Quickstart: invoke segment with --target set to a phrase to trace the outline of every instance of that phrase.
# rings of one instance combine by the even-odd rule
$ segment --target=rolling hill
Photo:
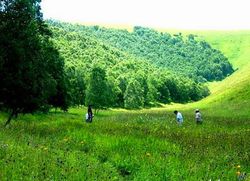
[[[176,35],[184,37],[184,42],[188,35],[192,35],[200,42],[208,42],[212,49],[221,51],[232,65],[235,71],[233,74],[220,81],[209,82],[208,85],[212,94],[204,99],[198,102],[181,105],[181,107],[190,108],[192,109],[196,107],[205,108],[212,111],[214,110],[225,113],[231,110],[236,115],[236,113],[247,115],[250,99],[250,89],[249,91],[250,83],[250,57],[250,31],[194,31],[158,30],[159,33],[150,29],[138,27],[140,31],[150,32],[147,36],[143,35],[143,41],[145,42],[153,40],[155,38],[160,40],[170,36],[175,37]],[[109,49],[104,50],[102,46],[111,47],[111,51],[119,52],[120,55],[115,56],[115,60],[112,64],[111,67],[122,59],[124,60],[129,59],[133,59],[134,64],[137,66],[136,59],[144,60],[148,58],[144,53],[134,51],[134,47],[141,47],[144,43],[140,43],[142,37],[133,34],[130,28],[128,30],[109,27],[110,28],[102,28],[98,26],[91,26],[72,25],[56,22],[52,22],[53,26],[56,26],[62,28],[67,31],[73,31],[74,35],[83,35],[100,42],[102,45],[98,48],[94,47],[94,49],[102,49],[104,53],[97,56],[98,62],[100,62],[100,55],[111,54]],[[142,50],[149,53],[152,47],[147,47]],[[80,48],[74,59],[74,63],[79,56]],[[181,53],[186,53],[187,55],[188,49],[183,49]],[[106,55],[105,57],[101,58],[101,61],[107,61]],[[135,44],[131,49],[128,44]],[[62,44],[58,47],[69,47]],[[73,46],[71,50],[75,50],[77,46]],[[157,59],[157,56],[153,56],[153,61]],[[199,69],[203,69],[200,63]],[[180,67],[184,66],[186,64],[181,64]],[[74,52],[69,53],[73,56]],[[66,42],[64,41],[56,41],[59,42]],[[203,64],[207,64],[204,61]],[[161,54],[160,50],[158,53]]]
[[[212,45],[213,47],[222,51],[236,70],[234,73],[222,81],[213,82],[209,83],[209,87],[211,92],[211,95],[200,101],[195,103],[188,104],[183,107],[187,108],[191,108],[200,107],[205,108],[209,110],[217,112],[226,116],[245,116],[249,115],[250,99],[250,31],[241,31],[221,32],[194,32],[199,35],[199,38],[204,39]]]

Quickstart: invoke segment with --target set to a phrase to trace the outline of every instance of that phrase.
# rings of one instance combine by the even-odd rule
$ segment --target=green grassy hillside
[[[222,51],[229,59],[232,64],[236,70],[233,74],[222,81],[217,82],[213,82],[209,84],[211,95],[199,102],[193,104],[189,104],[188,106],[195,107],[205,107],[209,109],[220,113],[224,112],[226,116],[239,115],[237,114],[249,115],[250,101],[250,31],[239,31],[234,32],[198,32],[201,38],[203,38],[207,41],[212,44],[212,46]]]
[[[205,40],[211,44],[213,48],[220,50],[229,60],[229,61],[233,66],[236,71],[232,75],[221,81],[210,82],[208,85],[211,92],[211,95],[202,100],[201,101],[184,105],[179,105],[169,106],[173,109],[189,109],[201,108],[211,112],[215,112],[215,114],[222,115],[228,117],[237,116],[241,115],[242,116],[249,117],[250,99],[250,31],[191,31],[184,31],[183,35],[192,33],[198,35],[198,39]],[[173,34],[180,31],[174,30],[169,32]]]
[[[214,48],[218,49],[223,52],[225,56],[227,56],[229,60],[235,68],[241,68],[246,65],[250,63],[249,59],[250,51],[250,31],[230,31],[226,32],[220,31],[213,31],[211,32],[197,32],[197,33],[200,37],[200,38],[204,39],[210,43]]]

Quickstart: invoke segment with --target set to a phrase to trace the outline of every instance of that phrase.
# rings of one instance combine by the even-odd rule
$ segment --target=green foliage
[[[103,108],[108,106],[109,94],[105,70],[99,67],[94,67],[91,72],[89,77],[89,81],[88,86],[86,92],[86,105],[91,105],[95,108],[98,109]]]
[[[109,78],[108,76],[107,85],[107,105],[111,107],[113,106],[117,107],[121,107],[119,100],[119,95],[121,95],[121,91],[119,87],[118,82],[116,79],[111,76]]]
[[[218,48],[225,53],[239,70],[221,82],[216,82],[210,85],[212,95],[200,102],[182,105],[167,105],[168,109],[153,109],[130,111],[124,110],[104,111],[97,115],[94,122],[90,125],[82,125],[82,109],[72,109],[67,113],[56,113],[25,115],[21,115],[16,123],[6,129],[0,126],[0,180],[107,180],[249,180],[250,167],[249,126],[250,88],[249,79],[250,75],[249,66],[249,32],[239,37],[237,33],[215,33],[204,35],[210,44]],[[180,76],[168,71],[158,69],[143,62],[138,63],[138,59],[132,58],[122,53],[91,39],[85,39],[77,34],[71,37],[70,43],[63,38],[69,33],[62,31],[61,38],[57,37],[60,33],[53,38],[63,56],[67,58],[65,71],[68,75],[72,73],[66,69],[77,67],[77,74],[83,84],[82,92],[84,96],[88,78],[92,71],[91,57],[96,54],[91,51],[96,47],[101,48],[95,60],[105,66],[108,87],[112,87],[112,95],[116,95],[120,103],[124,103],[124,93],[132,79],[142,84],[146,76],[147,86],[140,86],[144,90],[148,90],[149,100],[179,100],[180,95],[187,98],[187,94],[194,99],[206,95],[208,90],[203,84],[199,84],[185,77]],[[72,46],[72,52],[65,54],[69,49],[62,44],[80,42],[81,37],[90,49],[80,51],[77,47]],[[181,128],[176,124],[172,110],[180,110],[184,116],[184,123]],[[197,108],[201,108],[204,123],[196,126],[193,111]],[[4,61],[5,50],[0,48],[0,73],[5,66]],[[107,54],[107,60],[114,60],[108,66],[103,58]],[[0,121],[7,117],[5,113],[0,113]],[[82,54],[90,58],[78,58],[77,54]],[[74,82],[76,77],[73,73],[69,80]],[[189,36],[191,42],[195,37]],[[109,49],[102,52],[102,48]],[[189,93],[182,93],[179,89]],[[144,70],[145,75],[139,70]]]
[[[227,58],[219,51],[212,48],[205,40],[197,41],[194,35],[189,35],[185,40],[181,33],[175,34],[172,36],[167,33],[161,33],[152,29],[136,26],[132,33],[125,30],[109,29],[98,27],[89,27],[77,25],[71,26],[64,24],[63,27],[68,31],[74,31],[80,33],[84,33],[116,48],[137,57],[139,57],[159,67],[165,67],[173,71],[190,77],[196,80],[202,81],[201,76],[204,81],[221,80],[232,73],[233,69]],[[58,26],[62,26],[62,24],[53,23]]]
[[[136,80],[130,80],[130,82],[129,82],[124,95],[124,107],[127,108],[140,108],[144,106],[144,94],[143,85],[142,85]]]
[[[86,92],[86,76],[84,71],[80,68],[76,68],[72,66],[71,67],[67,67],[65,68],[65,72],[67,79],[67,83],[66,83],[68,87],[67,86],[69,97],[69,101],[71,105],[72,106],[79,105],[83,105],[85,100]]]
[[[151,63],[140,56],[134,55],[128,51],[118,49],[114,46],[102,40],[101,35],[98,39],[93,31],[101,31],[105,35],[106,35],[105,31],[99,27],[87,27],[80,25],[75,25],[53,21],[48,21],[50,27],[53,32],[54,36],[53,40],[59,50],[62,57],[66,60],[65,65],[65,71],[69,81],[69,86],[71,101],[71,105],[77,105],[89,102],[86,95],[89,84],[88,76],[96,65],[103,67],[105,69],[107,82],[107,87],[109,98],[103,103],[107,107],[141,107],[156,104],[157,102],[166,103],[173,101],[178,102],[186,102],[198,100],[208,95],[206,86],[202,86],[195,80],[169,70],[165,67],[160,68],[156,65]],[[134,106],[125,105],[125,97],[136,97],[139,95],[125,95],[129,85],[135,80],[138,82],[143,93],[140,101],[132,101]],[[134,35],[127,34],[132,38]],[[197,87],[196,91],[192,90]],[[111,30],[115,32],[116,30]],[[119,30],[117,32],[119,35]]]
[[[27,0],[6,0],[1,1],[0,8],[0,58],[1,62],[0,65],[0,103],[3,104],[3,107],[11,112],[10,116],[7,122],[8,123],[15,114],[16,117],[18,113],[26,113],[33,112],[39,109],[44,109],[50,105],[67,109],[66,96],[66,90],[64,84],[64,80],[63,71],[64,63],[58,52],[54,47],[50,39],[51,33],[46,25],[43,21],[41,12],[40,11],[40,1],[38,0],[31,1]]]

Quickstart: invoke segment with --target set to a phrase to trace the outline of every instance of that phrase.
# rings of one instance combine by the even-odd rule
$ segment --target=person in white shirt
[[[177,123],[180,125],[182,125],[183,121],[183,117],[181,113],[176,110],[175,109],[174,113],[176,116]]]
[[[85,118],[86,118],[86,122],[89,122],[89,117],[88,113],[86,113]]]
[[[196,109],[195,114],[196,123],[198,124],[202,124],[202,120],[200,111],[198,110],[200,109]]]

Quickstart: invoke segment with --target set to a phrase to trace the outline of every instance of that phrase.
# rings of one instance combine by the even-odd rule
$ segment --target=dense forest
[[[31,113],[35,111],[47,111],[53,107],[60,108],[66,111],[69,106],[84,105],[92,105],[97,109],[110,107],[141,108],[147,106],[154,106],[163,103],[177,102],[182,103],[199,100],[210,94],[205,82],[222,79],[233,72],[232,66],[221,52],[212,48],[207,42],[197,40],[193,34],[183,38],[181,34],[174,35],[158,32],[152,29],[135,26],[133,32],[123,30],[102,28],[98,26],[86,26],[66,23],[50,20],[44,22],[40,7],[40,0],[5,0],[0,3],[0,90],[0,108],[10,112],[10,116],[7,122],[20,113]]]
[[[221,52],[212,48],[209,44],[203,41],[196,41],[194,35],[190,35],[184,40],[181,35],[175,36],[165,33],[160,33],[151,29],[140,27],[135,27],[133,32],[131,33],[126,30],[100,28],[99,26],[90,26],[76,25],[49,20],[48,22],[53,33],[53,41],[59,50],[61,55],[65,60],[65,71],[69,80],[69,92],[71,105],[88,104],[96,105],[96,107],[111,107],[116,106],[128,108],[138,108],[146,106],[151,106],[157,103],[183,102],[195,101],[199,100],[208,95],[209,91],[204,82],[212,80],[220,80],[233,72],[232,66]],[[104,79],[101,81],[98,79],[98,75]],[[101,86],[95,81],[103,82]],[[99,70],[99,74],[94,72]],[[102,102],[97,106],[98,102]],[[97,75],[94,78],[93,74]]]
[[[158,32],[152,29],[136,26],[131,33],[127,30],[109,29],[96,26],[90,26],[72,25],[65,23],[53,22],[49,21],[55,26],[60,27],[69,32],[83,33],[93,37],[101,41],[106,45],[109,45],[122,51],[140,58],[153,64],[159,67],[163,67],[201,82],[217,80],[221,80],[233,72],[232,66],[224,55],[219,50],[213,49],[206,41],[197,41],[195,35],[191,34],[184,38],[181,33],[175,34],[172,36],[167,33]]]
[[[205,85],[181,73],[172,70],[166,67],[160,67],[144,59],[128,52],[123,51],[104,42],[83,29],[80,33],[76,24],[75,25],[50,21],[50,27],[54,34],[53,41],[58,48],[62,56],[65,60],[65,71],[69,80],[69,92],[71,100],[71,105],[88,104],[92,104],[96,107],[105,107],[116,106],[128,108],[138,108],[152,105],[156,103],[183,102],[196,101],[208,95],[209,91]],[[99,101],[103,105],[96,105]],[[104,79],[99,80],[98,75]],[[89,98],[90,94],[92,98]],[[103,85],[98,85],[98,83]],[[74,31],[75,26],[76,30]]]

